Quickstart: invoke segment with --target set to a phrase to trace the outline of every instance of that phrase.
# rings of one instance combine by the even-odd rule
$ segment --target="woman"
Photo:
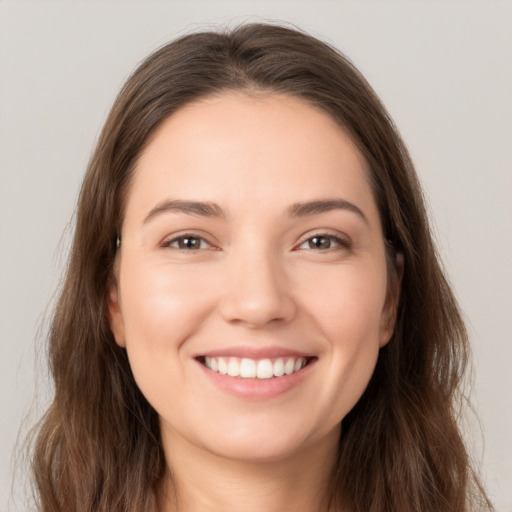
[[[50,333],[51,366],[55,382],[55,398],[40,427],[34,454],[34,472],[42,511],[302,510],[307,511],[462,511],[492,508],[473,472],[457,426],[459,386],[467,360],[467,335],[456,303],[442,272],[431,238],[419,184],[407,151],[379,99],[358,71],[333,48],[296,30],[270,25],[246,25],[225,33],[206,32],[185,36],[153,53],[132,75],[117,98],[92,157],[79,200],[75,237],[69,267]]]

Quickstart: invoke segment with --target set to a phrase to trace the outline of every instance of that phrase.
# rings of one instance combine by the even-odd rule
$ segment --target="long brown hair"
[[[127,81],[114,104],[92,156],[79,199],[74,240],[66,276],[49,334],[49,359],[55,386],[54,400],[40,424],[34,448],[33,471],[41,512],[77,512],[148,511],[156,509],[154,491],[165,469],[157,416],[135,384],[125,350],[115,344],[106,315],[107,291],[112,278],[116,236],[120,231],[126,194],[137,158],[160,123],[190,101],[229,90],[251,90],[283,93],[297,97],[324,110],[348,132],[370,165],[374,192],[392,262],[396,253],[402,253],[405,261],[395,334],[381,351],[375,371],[362,398],[343,421],[338,460],[332,479],[332,504],[359,512],[463,511],[492,508],[474,474],[457,425],[461,382],[468,358],[467,334],[456,302],[444,276],[432,240],[419,183],[406,148],[383,105],[364,78],[344,56],[330,46],[295,29],[265,24],[250,24],[228,31],[195,33],[169,43],[147,58]]]

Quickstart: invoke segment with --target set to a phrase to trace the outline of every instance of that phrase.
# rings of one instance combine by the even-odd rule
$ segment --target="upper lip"
[[[220,349],[216,349],[197,354],[195,358],[204,357],[232,357],[253,359],[257,360],[264,359],[273,359],[281,357],[301,357],[310,358],[315,356],[312,354],[277,346],[262,347],[240,346],[233,346]]]

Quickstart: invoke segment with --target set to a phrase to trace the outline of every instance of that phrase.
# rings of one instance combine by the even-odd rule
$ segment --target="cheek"
[[[301,279],[299,295],[304,308],[332,340],[343,339],[357,344],[359,339],[358,332],[365,339],[371,340],[370,332],[378,332],[386,297],[387,281],[384,265],[341,265],[336,268],[320,268],[306,279]]]
[[[382,313],[386,295],[386,278],[379,266],[374,268],[368,266],[361,270],[357,268],[340,268],[338,273],[331,272],[329,278],[317,279],[314,293],[310,293],[305,308],[315,325],[316,331],[323,339],[325,348],[324,357],[325,365],[323,369],[325,382],[329,383],[323,390],[323,400],[318,400],[318,404],[333,404],[330,408],[324,407],[321,413],[324,417],[325,425],[337,424],[355,405],[365,390],[373,373],[378,356]],[[305,293],[300,294],[305,297]]]
[[[180,338],[179,333],[185,329],[192,329],[194,325],[194,316],[201,315],[206,307],[205,300],[205,288],[209,288],[208,281],[189,268],[172,269],[160,264],[141,264],[134,260],[126,262],[121,272],[122,308],[128,332],[165,333],[171,331],[176,334],[172,338]]]
[[[126,348],[134,378],[141,392],[155,409],[167,416],[170,410],[181,410],[185,407],[182,397],[189,396],[195,390],[187,388],[186,372],[191,349],[186,342],[201,326],[211,309],[212,300],[204,292],[206,288],[215,289],[214,285],[184,266],[179,269],[160,264],[152,265],[146,260],[137,261],[135,257],[124,260],[120,270],[121,308],[125,326]]]
[[[125,325],[126,347],[136,380],[146,379],[149,374],[157,375],[157,367],[165,362],[167,371],[171,365],[180,373],[180,359],[187,356],[187,350],[181,350],[183,343],[194,334],[211,308],[211,301],[205,293],[205,288],[211,288],[212,284],[187,268],[171,269],[162,264],[150,265],[146,260],[142,263],[133,258],[123,262],[120,275],[121,307]],[[139,382],[140,387],[144,387],[143,383]]]

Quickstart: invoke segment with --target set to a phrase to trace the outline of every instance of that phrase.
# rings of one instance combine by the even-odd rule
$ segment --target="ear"
[[[125,348],[126,347],[124,322],[119,299],[119,287],[116,281],[113,278],[109,288],[109,292],[107,304],[107,315],[112,333],[118,346]]]
[[[390,273],[390,281],[388,288],[387,295],[381,318],[380,334],[379,343],[379,347],[385,346],[389,341],[393,334],[396,322],[397,312],[400,296],[402,279],[404,268],[404,257],[402,253],[397,253],[395,257],[394,267]]]

